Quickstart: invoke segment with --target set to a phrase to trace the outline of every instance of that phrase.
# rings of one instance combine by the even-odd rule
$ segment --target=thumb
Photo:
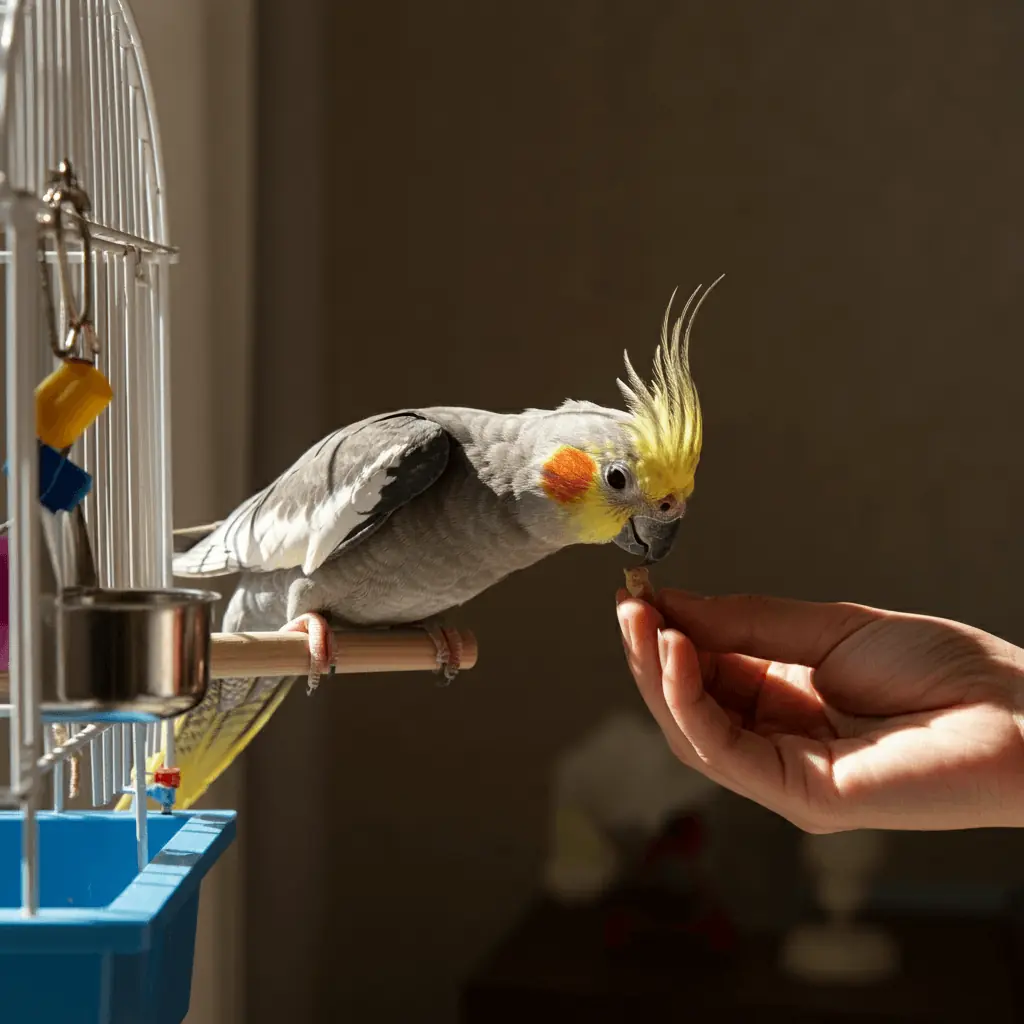
[[[737,595],[707,598],[671,589],[661,589],[653,602],[668,622],[686,634],[698,648],[715,653],[738,653],[763,659],[814,668],[821,664],[836,647],[863,627],[884,617],[884,611],[850,603],[822,603],[755,595]]]

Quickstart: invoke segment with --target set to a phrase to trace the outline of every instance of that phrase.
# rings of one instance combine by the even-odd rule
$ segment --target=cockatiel
[[[625,353],[626,381],[618,380],[627,411],[570,400],[555,409],[506,414],[459,407],[417,408],[373,416],[329,434],[263,490],[249,498],[190,549],[174,557],[175,576],[196,578],[241,575],[222,620],[224,631],[292,630],[308,633],[310,652],[310,693],[332,663],[332,628],[414,625],[427,629],[437,645],[439,666],[449,679],[458,669],[460,653],[439,617],[512,574],[567,546],[611,542],[652,564],[670,552],[693,487],[702,444],[702,413],[688,363],[692,320],[717,281],[696,301],[699,285],[669,331],[674,292],[666,310],[650,383],[642,381]],[[188,808],[249,743],[291,689],[294,677],[212,680],[203,702],[176,722],[176,753],[182,776],[176,806]]]

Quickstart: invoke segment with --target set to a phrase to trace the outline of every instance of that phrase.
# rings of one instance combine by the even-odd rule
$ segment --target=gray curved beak
[[[616,545],[631,554],[642,557],[645,564],[653,564],[665,558],[671,551],[682,522],[681,518],[666,522],[640,516],[636,516],[627,521],[624,527],[614,539]]]

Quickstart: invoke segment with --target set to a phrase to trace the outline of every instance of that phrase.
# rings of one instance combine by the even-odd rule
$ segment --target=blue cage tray
[[[134,814],[113,812],[45,813],[38,815],[40,911],[33,919],[23,916],[20,906],[21,814],[0,811],[0,1021],[22,1024],[181,1024],[190,1001],[200,882],[235,837],[235,811],[206,811],[148,815],[149,864],[138,872]]]

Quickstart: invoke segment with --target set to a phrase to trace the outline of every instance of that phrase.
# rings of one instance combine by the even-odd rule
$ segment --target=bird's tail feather
[[[272,678],[212,680],[204,700],[176,723],[175,733],[176,762],[181,772],[180,786],[176,794],[175,809],[187,810],[234,761],[262,728],[287,695],[297,677],[276,677]],[[115,810],[128,810],[132,804],[132,795],[126,794],[115,806]],[[162,763],[162,755],[156,754],[147,762],[147,771],[152,771]]]
[[[172,532],[174,553],[179,554],[185,553],[209,536],[221,525],[222,521],[191,527],[174,529]]]

